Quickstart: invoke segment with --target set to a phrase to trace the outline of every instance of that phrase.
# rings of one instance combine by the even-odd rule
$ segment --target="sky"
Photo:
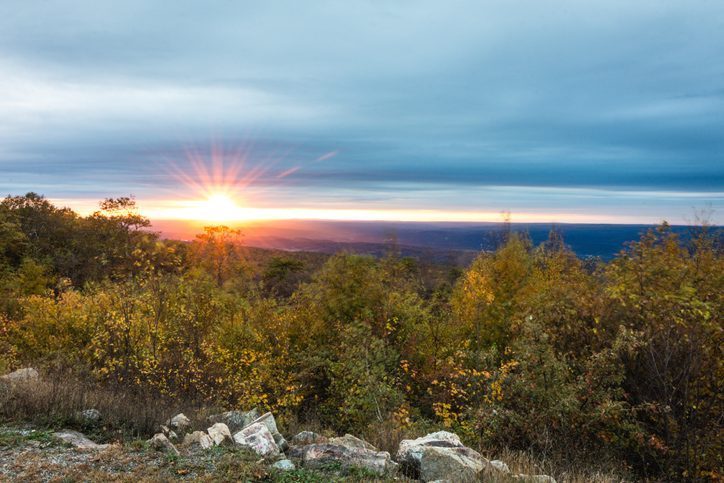
[[[664,219],[683,224],[703,209],[715,224],[724,221],[724,5],[721,0],[659,0],[343,1],[73,1],[3,0],[0,4],[0,194],[34,192],[87,213],[104,197],[134,194],[142,211],[152,218],[217,217],[491,221],[510,211],[513,221],[656,223]]]

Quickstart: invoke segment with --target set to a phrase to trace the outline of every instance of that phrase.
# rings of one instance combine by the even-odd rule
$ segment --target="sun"
[[[242,209],[236,201],[230,195],[223,193],[213,193],[205,200],[200,202],[198,207],[200,216],[204,219],[211,221],[220,222],[236,221],[242,218]]]

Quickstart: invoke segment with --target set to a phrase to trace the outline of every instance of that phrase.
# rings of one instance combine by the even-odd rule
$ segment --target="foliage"
[[[322,261],[307,254],[264,252],[243,248],[240,233],[227,227],[209,227],[190,244],[158,239],[130,198],[109,199],[93,214],[84,218],[33,193],[3,200],[0,210],[0,372],[33,363],[52,373],[89,377],[115,395],[118,390],[197,406],[272,409],[281,417],[367,435],[389,448],[416,429],[450,428],[485,450],[531,450],[550,459],[588,462],[615,461],[625,472],[651,479],[718,479],[721,473],[722,341],[721,313],[724,288],[721,230],[704,225],[682,241],[665,226],[646,232],[607,264],[579,260],[555,231],[543,245],[534,247],[525,236],[506,231],[495,253],[481,253],[469,268],[436,266],[401,257],[394,250],[382,258],[341,253]],[[17,415],[29,416],[42,402],[12,400]]]

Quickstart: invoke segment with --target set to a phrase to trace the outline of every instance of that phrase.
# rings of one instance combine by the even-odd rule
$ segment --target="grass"
[[[509,467],[511,474],[519,474],[538,475],[543,474],[553,476],[558,482],[575,483],[615,483],[631,480],[625,475],[620,475],[604,462],[600,462],[600,467],[590,466],[585,466],[578,462],[552,464],[549,460],[536,457],[528,452],[503,450],[492,458],[504,461]],[[508,483],[514,481],[520,481],[496,472],[487,472],[481,475],[482,481],[493,483]]]
[[[32,424],[36,426],[56,429],[70,427],[82,431],[101,443],[119,441],[135,438],[147,438],[153,435],[163,421],[191,405],[179,400],[164,399],[155,394],[126,388],[95,384],[66,373],[56,373],[48,375],[37,381],[20,382],[10,385],[0,383],[0,422],[20,422]],[[102,418],[99,423],[88,423],[79,416],[80,412],[93,407],[101,412]]]
[[[205,428],[205,416],[219,408],[196,410],[182,401],[170,401],[140,392],[130,392],[107,386],[93,385],[68,375],[57,375],[37,381],[10,385],[0,385],[0,423],[9,424],[7,428],[0,427],[0,466],[15,468],[19,480],[89,481],[166,481],[180,479],[200,481],[266,481],[287,483],[389,481],[361,468],[344,468],[339,464],[315,470],[303,468],[285,472],[271,468],[256,455],[243,448],[226,446],[190,453],[183,448],[180,456],[163,454],[150,449],[145,442],[167,418],[183,410],[193,421],[196,428]],[[484,456],[505,461],[514,474],[549,474],[559,481],[597,483],[625,481],[626,477],[607,470],[606,462],[584,466],[579,463],[551,462],[551,458],[539,457],[523,452],[502,451]],[[400,440],[415,437],[439,429],[432,427],[399,428],[386,424],[372,427],[361,437],[377,447],[394,455]],[[91,455],[78,455],[52,436],[53,430],[72,427],[83,432],[96,442],[115,442],[120,444],[106,451]],[[334,435],[311,418],[305,422],[280,418],[279,426],[288,436],[304,429],[330,436]],[[103,416],[99,424],[87,424],[78,418],[78,412],[90,408],[98,409]],[[502,483],[514,481],[511,477],[492,472],[481,474],[481,481]],[[0,481],[5,476],[0,468]]]
[[[40,447],[59,446],[65,445],[52,435],[53,431],[47,430],[21,429],[13,428],[4,428],[0,430],[0,449],[5,449],[21,447],[28,443],[33,442],[37,443]]]

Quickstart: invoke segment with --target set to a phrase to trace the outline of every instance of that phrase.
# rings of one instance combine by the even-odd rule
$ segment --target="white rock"
[[[21,368],[0,377],[3,381],[13,382],[34,381],[39,378],[39,374],[37,370],[33,368]]]
[[[278,461],[272,465],[272,468],[274,468],[281,471],[292,471],[296,469],[296,467],[293,462],[288,459],[283,459]]]
[[[178,437],[177,433],[172,430],[167,426],[163,425],[160,425],[160,428],[163,434],[166,435],[169,440],[173,441],[177,441]]]
[[[488,461],[478,453],[470,448],[464,446],[457,435],[444,431],[439,431],[414,440],[401,440],[397,454],[397,460],[402,466],[404,471],[408,474],[424,481],[431,481],[443,479],[449,479],[453,481],[464,481],[477,478],[478,473],[490,467]]]
[[[194,431],[194,432],[186,434],[183,441],[183,445],[192,447],[197,446],[204,450],[212,447],[214,443],[209,435],[202,431]]]
[[[234,441],[238,444],[249,448],[258,454],[264,457],[278,455],[280,450],[276,443],[272,434],[265,424],[259,422],[249,426],[236,433],[233,437]]]
[[[169,439],[162,433],[156,433],[148,442],[150,446],[158,451],[163,451],[178,455],[180,454],[177,449]]]
[[[212,415],[207,418],[210,423],[215,423],[220,422],[224,423],[229,427],[230,431],[235,432],[244,428],[252,423],[260,417],[258,410],[255,408],[246,412],[237,410],[224,412],[224,413]]]
[[[301,446],[309,444],[320,443],[328,442],[327,438],[317,433],[310,431],[302,431],[293,437],[291,441],[291,445],[296,446]]]
[[[191,424],[191,420],[182,413],[179,413],[168,421],[167,425],[176,430],[182,431],[182,432],[189,428]]]
[[[62,430],[64,431],[57,432],[53,434],[55,437],[71,445],[80,450],[102,450],[107,448],[111,445],[105,444],[98,444],[90,440],[86,436],[79,432],[71,430]]]
[[[510,473],[510,469],[506,463],[500,460],[492,460],[489,462],[491,466],[500,472],[505,473]]]
[[[94,423],[98,422],[101,418],[101,413],[97,409],[92,408],[81,411],[78,415],[78,420],[79,419],[86,423]]]
[[[370,450],[377,451],[377,448],[365,441],[350,434],[346,434],[341,437],[330,438],[328,442],[331,444],[336,444],[352,448],[361,448]]]
[[[304,468],[319,469],[324,468],[330,465],[340,465],[345,471],[355,468],[363,468],[380,476],[387,474],[392,475],[397,471],[397,464],[391,460],[389,453],[376,451],[359,447],[345,446],[338,444],[320,443],[292,447],[287,454],[291,457],[301,460]]]
[[[207,431],[209,436],[212,440],[215,445],[220,445],[226,443],[233,443],[233,439],[230,431],[227,425],[223,423],[217,423],[209,427]]]
[[[419,473],[419,478],[424,482],[442,479],[450,479],[453,481],[472,481],[477,479],[477,475],[488,466],[488,462],[480,455],[472,449],[464,447],[458,447],[450,448],[431,446],[423,446],[421,450]]]
[[[268,412],[263,415],[254,421],[252,424],[260,423],[267,427],[267,428],[272,435],[276,444],[281,450],[285,450],[288,448],[288,444],[285,439],[278,430],[277,427],[274,416],[271,412]]]
[[[397,460],[406,459],[407,454],[411,449],[419,446],[430,445],[449,447],[462,447],[464,446],[456,434],[445,431],[440,431],[412,440],[403,440],[400,442],[397,454]]]

